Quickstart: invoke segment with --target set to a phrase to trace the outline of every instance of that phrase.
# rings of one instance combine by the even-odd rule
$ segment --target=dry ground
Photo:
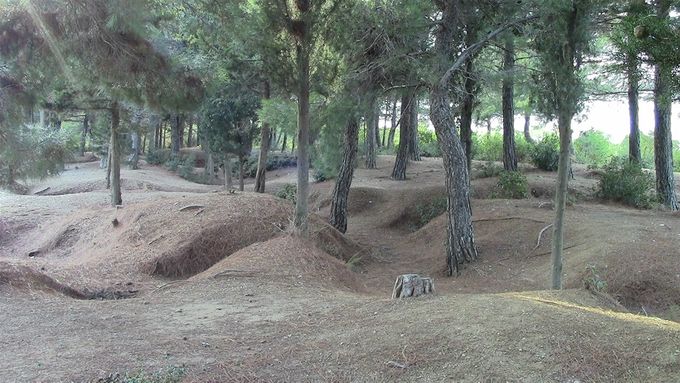
[[[97,164],[80,164],[59,176],[31,186],[43,195],[17,196],[0,192],[0,382],[94,381],[115,372],[155,371],[173,366],[186,366],[185,382],[385,382],[389,381],[540,382],[680,381],[680,323],[680,275],[680,217],[663,211],[641,211],[600,203],[591,197],[597,181],[580,168],[570,190],[577,202],[568,209],[565,278],[568,291],[543,292],[548,283],[550,229],[536,247],[538,233],[551,222],[550,200],[555,175],[526,169],[534,197],[521,201],[489,199],[495,178],[473,180],[473,208],[480,261],[466,267],[457,278],[442,277],[445,221],[442,215],[416,231],[417,207],[444,194],[440,160],[427,159],[410,167],[406,183],[389,180],[392,157],[383,156],[377,170],[358,169],[350,199],[349,232],[345,237],[324,223],[332,182],[313,185],[313,236],[307,241],[288,234],[292,206],[274,196],[223,192],[219,187],[191,184],[157,167],[123,172],[124,208],[107,208],[108,197]],[[388,299],[395,276],[403,272],[418,272],[436,277],[436,296],[399,302]],[[590,265],[608,285],[609,296],[581,289]],[[271,173],[270,190],[295,180],[292,170]]]

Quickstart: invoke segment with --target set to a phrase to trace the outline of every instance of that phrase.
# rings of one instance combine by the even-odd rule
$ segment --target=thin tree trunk
[[[381,145],[380,130],[380,103],[376,98],[373,114],[373,119],[375,127],[374,129],[376,148],[380,149]]]
[[[184,141],[185,135],[185,116],[181,113],[178,118],[179,118],[179,147],[181,148],[185,147],[185,139]]]
[[[309,146],[310,124],[310,67],[311,33],[310,29],[311,25],[306,25],[307,29],[297,45],[297,53],[296,57],[298,74],[298,81],[299,85],[298,94],[298,135],[297,162],[298,166],[296,203],[294,225],[298,232],[304,235],[308,234],[308,207],[309,185]],[[302,14],[308,13],[308,10]]]
[[[172,119],[173,119],[173,123],[171,125],[171,154],[173,158],[178,156],[181,147],[180,142],[181,137],[180,133],[181,123],[181,118],[179,114],[175,114]]]
[[[409,120],[411,126],[409,130],[411,137],[410,137],[408,149],[409,149],[409,159],[413,161],[421,161],[419,146],[418,125],[418,99],[416,96],[413,100],[413,105],[410,111],[411,113],[411,117]]]
[[[291,137],[291,153],[295,153],[296,149],[296,141],[294,137]]]
[[[389,150],[390,149],[394,146],[394,139],[397,126],[397,107],[398,97],[395,97],[395,98],[392,105],[391,122],[391,123],[390,129],[387,146]]]
[[[487,118],[486,120],[487,130],[487,135],[490,135],[492,132],[492,123],[491,118]]]
[[[229,154],[226,154],[225,157],[223,164],[224,169],[225,181],[225,188],[228,190],[232,190],[233,186],[232,171],[232,163],[231,158]]]
[[[137,132],[133,132],[131,133],[132,143],[132,155],[130,163],[130,168],[134,170],[138,169],[139,154],[140,146],[140,138],[138,133]]]
[[[399,137],[399,145],[397,151],[395,163],[391,177],[395,180],[402,181],[406,179],[406,170],[409,159],[409,149],[410,141],[412,136],[410,131],[413,125],[411,122],[412,114],[412,110],[414,106],[415,99],[415,95],[411,94],[405,94],[401,100],[401,117],[399,123],[400,136]]]
[[[149,133],[145,133],[143,136],[142,145],[141,153],[146,153],[147,143],[147,134]]]
[[[111,172],[112,160],[111,162],[112,154],[112,147],[113,143],[110,137],[109,140],[109,146],[107,151],[106,168],[107,172],[106,177],[106,188],[110,190],[111,186]]]
[[[85,152],[86,140],[86,138],[89,133],[90,128],[89,127],[89,117],[86,113],[83,121],[79,149],[79,156],[83,157]]]
[[[504,75],[502,89],[503,134],[503,162],[505,171],[517,171],[517,161],[515,141],[514,116],[514,81],[515,59],[514,36],[508,32],[505,43],[504,66]]]
[[[639,106],[638,102],[639,96],[639,79],[637,58],[633,55],[628,55],[627,60],[627,73],[628,87],[629,121],[630,132],[629,133],[629,161],[632,163],[641,164],[640,136],[639,123]]]
[[[334,188],[331,203],[330,224],[344,234],[347,229],[347,220],[348,198],[353,177],[358,148],[359,128],[359,124],[355,116],[351,116],[348,121],[345,128],[343,155],[343,159],[339,171]]]
[[[193,147],[193,117],[190,115],[188,118],[188,126],[187,143],[187,147]]]
[[[387,124],[388,120],[389,108],[389,102],[386,102],[385,106],[386,106],[384,118],[384,123],[382,131],[382,138],[381,147],[386,147]]]
[[[656,181],[656,188],[657,194],[661,203],[672,211],[676,211],[680,208],[675,190],[675,182],[673,170],[673,164],[671,126],[672,92],[670,89],[672,75],[671,69],[667,67],[657,66],[656,70],[655,79],[654,104],[655,104],[655,129],[654,138]]]
[[[244,191],[244,166],[245,158],[239,158],[239,191]]]
[[[534,143],[534,141],[530,134],[531,118],[531,113],[529,109],[528,108],[524,115],[524,128],[523,128],[525,140],[529,143]]]
[[[555,220],[553,226],[552,249],[552,289],[562,289],[562,271],[563,265],[562,256],[564,240],[564,218],[565,214],[569,177],[569,172],[571,168],[570,154],[572,137],[571,126],[572,115],[567,112],[561,111],[558,120],[560,139],[560,149],[558,171],[558,182],[555,195]]]
[[[266,170],[269,150],[271,130],[268,122],[264,121],[262,125],[261,134],[261,145],[258,160],[258,165],[255,180],[255,192],[260,193],[265,193],[266,174]],[[271,95],[269,81],[264,81],[264,89],[263,98],[269,100]]]
[[[283,142],[281,147],[281,151],[282,153],[285,152],[287,145],[287,135],[284,131]]]
[[[122,205],[120,169],[120,146],[118,136],[118,130],[120,122],[120,110],[117,102],[114,102],[111,111],[111,155],[110,159],[111,177],[111,202],[112,206]]]
[[[367,169],[375,169],[377,166],[377,147],[376,130],[377,126],[376,115],[376,110],[377,100],[372,100],[369,111],[367,117],[366,126],[367,128],[365,145],[366,143],[366,152],[365,165]]]
[[[460,134],[465,153],[468,172],[470,174],[472,167],[472,147],[473,143],[472,136],[472,130],[473,114],[477,96],[478,88],[478,82],[474,67],[474,61],[470,58],[466,64],[464,73],[465,79],[465,93],[462,100],[460,122],[461,120]]]

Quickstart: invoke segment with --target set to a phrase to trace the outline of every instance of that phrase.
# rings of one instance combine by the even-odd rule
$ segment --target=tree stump
[[[416,274],[405,274],[397,277],[392,294],[392,299],[400,298],[415,297],[427,294],[430,294],[434,292],[434,286],[433,279],[428,277],[422,277]]]

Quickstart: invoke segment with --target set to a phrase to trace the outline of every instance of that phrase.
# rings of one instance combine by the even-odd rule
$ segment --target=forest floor
[[[351,190],[349,232],[344,236],[326,224],[332,181],[312,185],[312,236],[304,240],[289,233],[293,205],[271,195],[223,191],[221,187],[192,184],[157,166],[123,171],[123,208],[111,208],[103,180],[105,172],[94,163],[72,165],[62,175],[31,184],[32,195],[0,194],[0,382],[90,382],[119,373],[182,372],[183,382],[441,382],[543,382],[680,381],[680,215],[658,210],[641,211],[599,201],[594,196],[597,177],[579,166],[570,185],[571,202],[567,210],[564,291],[548,291],[551,229],[539,234],[552,220],[552,197],[556,175],[524,167],[533,196],[524,200],[491,199],[497,178],[480,178],[482,163],[474,163],[473,208],[479,261],[463,267],[458,277],[444,277],[445,217],[441,215],[423,223],[423,211],[434,210],[444,193],[441,159],[427,159],[410,165],[405,183],[389,179],[394,157],[381,155],[377,170],[358,169]],[[409,271],[435,277],[436,294],[421,299],[389,300],[395,276]],[[296,179],[294,168],[271,172],[267,183],[270,194]],[[584,281],[607,284],[606,294],[584,289]]]

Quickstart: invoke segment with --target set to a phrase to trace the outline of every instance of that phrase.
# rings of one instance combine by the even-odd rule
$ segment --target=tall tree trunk
[[[376,109],[377,101],[372,99],[367,117],[366,126],[367,127],[365,145],[366,143],[366,152],[365,165],[367,169],[375,169],[377,166],[377,141],[376,134],[377,122]]]
[[[448,217],[447,242],[447,256],[448,274],[452,275],[458,272],[460,264],[476,260],[478,255],[474,239],[474,232],[472,224],[472,214],[469,189],[469,174],[467,168],[467,160],[463,146],[457,134],[451,108],[451,102],[446,89],[442,89],[437,85],[431,89],[430,114],[442,153],[444,166],[447,195]]]
[[[558,171],[558,182],[555,195],[555,220],[553,226],[552,249],[552,289],[562,289],[562,255],[564,240],[564,220],[568,188],[569,174],[571,167],[570,158],[572,134],[571,127],[572,114],[561,110],[558,119],[558,123],[560,138],[560,147]]]
[[[193,116],[190,115],[188,118],[188,126],[187,143],[187,147],[193,147]]]
[[[654,91],[655,121],[654,146],[655,150],[656,185],[657,194],[661,203],[672,211],[676,211],[680,209],[675,189],[675,182],[673,170],[671,123],[671,116],[673,97],[673,92],[671,87],[673,76],[672,67],[659,63],[655,69],[655,87]],[[657,7],[659,19],[665,20],[669,18],[671,0],[659,0]]]
[[[122,205],[120,169],[120,147],[118,135],[118,131],[120,122],[120,112],[118,103],[114,101],[111,111],[111,155],[110,159],[111,177],[111,202],[112,206]]]
[[[149,133],[145,133],[143,136],[142,144],[141,153],[146,153],[147,143],[147,134]]]
[[[311,25],[306,25],[306,29],[297,46],[296,52],[296,56],[298,75],[298,135],[297,162],[298,166],[296,203],[294,225],[298,232],[304,235],[308,234],[308,207],[309,185],[309,147],[310,125],[310,79]],[[308,13],[308,10],[302,14]]]
[[[89,125],[89,118],[88,114],[85,114],[83,121],[81,135],[79,149],[79,156],[84,156],[86,143],[86,138],[89,133],[90,128]]]
[[[387,101],[385,105],[386,105],[385,113],[384,118],[384,123],[382,131],[382,138],[381,147],[386,147],[387,143],[386,144],[387,126],[389,110],[389,101]]]
[[[345,129],[343,153],[343,157],[334,188],[331,203],[330,224],[344,234],[347,229],[347,220],[348,198],[353,177],[358,148],[359,128],[359,124],[355,116],[351,116],[348,120]]]
[[[255,180],[255,192],[260,193],[264,193],[265,191],[266,175],[267,159],[270,148],[270,138],[271,132],[269,122],[264,121],[262,125],[260,141],[261,139],[261,145],[258,160],[258,165]],[[266,100],[270,99],[271,95],[269,82],[265,80],[264,87],[263,98]]]
[[[291,153],[295,153],[296,151],[296,142],[295,137],[291,137]]]
[[[375,126],[374,130],[376,147],[378,150],[381,146],[380,127],[380,102],[376,99],[373,112],[373,119]]]
[[[225,188],[228,190],[232,190],[233,186],[232,171],[232,162],[231,158],[229,154],[225,154],[225,158],[223,162],[225,181]]]
[[[140,138],[138,133],[133,131],[131,134],[132,142],[132,154],[130,164],[130,168],[134,170],[138,170],[138,166],[140,147]]]
[[[245,158],[241,157],[239,159],[239,191],[244,191],[244,172],[244,168]]]
[[[626,76],[627,74],[628,89],[627,93],[628,97],[629,115],[629,125],[630,129],[629,136],[629,161],[632,163],[641,164],[640,136],[639,123],[639,106],[638,102],[639,96],[639,78],[637,58],[633,55],[628,55],[626,59],[627,61]]]
[[[413,125],[411,122],[412,115],[412,111],[415,101],[415,94],[405,94],[401,100],[401,117],[399,123],[400,136],[399,137],[399,145],[397,151],[395,163],[391,177],[395,180],[402,181],[406,179],[406,170],[409,159],[409,146],[412,135],[410,131]]]
[[[492,131],[492,123],[491,118],[487,118],[486,120],[487,130],[487,135],[491,135]]]
[[[106,164],[105,162],[107,174],[106,175],[106,189],[111,189],[111,172],[112,160],[111,162],[112,154],[112,148],[113,142],[109,136],[109,146],[107,151]]]
[[[530,134],[531,118],[531,112],[528,108],[524,115],[524,128],[523,128],[525,140],[529,143],[534,143],[534,141]]]
[[[287,142],[288,138],[287,139],[287,134],[284,132],[283,140],[281,148],[281,151],[282,153],[286,151],[287,146]]]
[[[514,81],[515,59],[514,37],[511,33],[507,33],[505,44],[504,65],[504,75],[502,89],[503,134],[503,163],[505,171],[517,171],[517,161],[515,141],[514,116]]]
[[[397,116],[397,107],[398,97],[395,97],[395,98],[392,104],[391,122],[389,135],[388,139],[387,148],[390,149],[394,146],[394,139],[397,126],[398,117]]]
[[[474,61],[470,59],[466,62],[464,75],[465,77],[465,93],[462,100],[460,121],[461,123],[460,134],[465,153],[468,172],[470,174],[472,167],[472,147],[473,143],[472,136],[472,130],[473,114],[477,96],[478,88],[478,82],[474,67]]]
[[[179,116],[179,147],[181,148],[185,147],[185,139],[184,141],[185,135],[185,117],[182,113]]]
[[[173,158],[178,156],[180,151],[180,146],[181,148],[180,141],[181,137],[180,134],[181,122],[181,118],[179,114],[175,114],[172,119],[173,119],[173,123],[171,125],[171,154]]]
[[[409,149],[409,159],[413,161],[421,161],[419,146],[418,125],[418,99],[416,96],[413,100],[413,105],[410,111],[411,115],[409,121],[411,125],[409,131],[411,136],[410,137],[408,149]]]

